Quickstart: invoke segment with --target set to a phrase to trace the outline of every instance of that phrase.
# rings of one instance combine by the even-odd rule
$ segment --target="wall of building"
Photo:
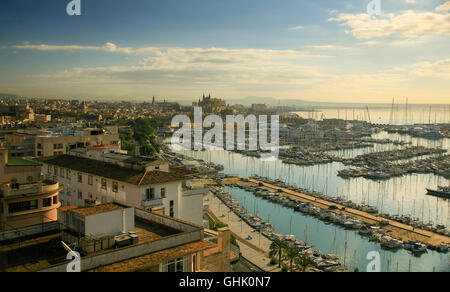
[[[183,220],[185,220],[194,223],[198,225],[203,225],[203,194],[195,194],[197,195],[182,196],[182,205],[181,203],[182,216]]]
[[[102,134],[104,135],[84,136],[71,136],[49,137],[41,137],[37,136],[35,139],[36,147],[36,151],[35,156],[45,157],[49,156],[53,156],[67,153],[67,149],[70,149],[70,146],[75,144],[82,143],[83,147],[87,145],[96,145],[99,143],[104,145],[108,145],[117,146],[117,149],[120,149],[120,139],[118,134]],[[54,145],[61,145],[55,149]]]
[[[128,209],[117,210],[104,213],[87,216],[85,218],[85,235],[88,237],[101,237],[111,235],[120,235],[123,231],[128,232],[134,232],[135,228],[134,220],[135,216],[134,212],[134,208],[126,208]],[[125,215],[125,222],[123,222],[123,212]],[[125,226],[122,224],[125,223]]]
[[[203,252],[200,256],[200,260],[201,270],[212,272],[229,272],[231,268],[230,263],[230,242],[231,232],[229,228],[223,228],[218,230],[218,246],[211,254],[211,251],[207,251]]]

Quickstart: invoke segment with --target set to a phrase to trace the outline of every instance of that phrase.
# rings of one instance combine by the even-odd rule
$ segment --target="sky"
[[[81,16],[68,16],[66,7],[70,0],[2,0],[0,14],[0,92],[30,97],[88,99],[105,100],[150,100],[153,95],[162,100],[195,101],[204,93],[228,100],[254,96],[327,102],[391,103],[393,98],[401,104],[407,97],[410,103],[431,104],[450,104],[450,0],[379,0],[381,4],[381,15],[368,15],[367,10],[368,0],[158,0],[81,0]]]

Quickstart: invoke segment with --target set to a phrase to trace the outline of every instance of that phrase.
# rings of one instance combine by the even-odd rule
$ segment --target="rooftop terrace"
[[[139,238],[139,242],[133,245],[96,252],[82,257],[81,264],[83,271],[97,269],[101,267],[117,270],[125,270],[130,266],[137,267],[147,264],[151,261],[173,259],[187,252],[201,250],[213,247],[212,243],[203,241],[203,228],[176,219],[139,210],[136,210],[135,232]],[[61,234],[58,230],[29,237],[0,242],[0,271],[66,271],[66,258],[67,252],[61,244]],[[113,205],[121,209],[121,205],[107,204],[99,209],[92,208],[80,208],[84,214],[89,214],[93,211],[102,212],[110,211]]]

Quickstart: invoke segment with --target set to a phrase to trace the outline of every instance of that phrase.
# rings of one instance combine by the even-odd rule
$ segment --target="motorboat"
[[[418,253],[422,253],[426,251],[427,249],[427,245],[424,244],[420,242],[416,242],[412,245],[411,250],[412,252],[418,254]]]
[[[427,191],[429,195],[432,195],[446,198],[450,198],[450,187],[446,187],[438,186],[438,188],[437,190],[429,189],[427,187]]]
[[[402,241],[385,236],[385,237],[382,238],[381,245],[383,248],[390,249],[396,249],[401,247],[403,243],[402,242]]]
[[[371,228],[366,226],[362,226],[359,230],[359,234],[362,235],[370,235],[372,233],[372,229]]]

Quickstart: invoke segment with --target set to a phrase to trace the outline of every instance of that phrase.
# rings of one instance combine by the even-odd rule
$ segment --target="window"
[[[198,256],[194,255],[192,257],[192,270],[190,271],[195,272],[197,271],[197,257]]]
[[[107,183],[105,179],[101,179],[101,188],[106,190],[107,188]]]
[[[78,191],[78,199],[82,199],[82,192],[80,191]]]
[[[149,188],[151,189],[147,189],[146,192],[146,199],[147,201],[155,199],[155,195],[154,188]]]
[[[93,176],[89,175],[88,178],[88,183],[89,185],[93,185]]]
[[[66,171],[66,178],[69,180],[71,180],[71,172],[68,168]]]
[[[42,144],[40,143],[37,144],[37,149],[42,149]]]
[[[48,165],[48,174],[51,174],[52,172],[52,166],[50,165]]]
[[[187,184],[186,181],[182,181],[182,188],[186,188]]]
[[[71,192],[70,185],[67,185],[67,190],[66,194],[69,196],[71,196]]]
[[[81,183],[83,182],[83,179],[81,178],[83,178],[81,173],[78,173],[78,182]]]
[[[58,169],[56,166],[54,169],[54,175],[57,176],[58,174]]]
[[[174,217],[174,202],[172,199],[170,202],[170,217]]]
[[[37,200],[33,200],[31,201],[25,201],[21,202],[13,203],[8,204],[8,207],[9,213],[14,213],[32,210],[34,210],[38,208],[38,202]]]
[[[51,205],[51,198],[45,198],[41,201],[43,201],[43,207],[50,207]]]
[[[53,196],[53,204],[57,204],[58,198],[57,194],[56,196]]]
[[[113,182],[113,192],[117,192],[116,193],[118,192],[118,183],[117,182]]]
[[[60,172],[60,177],[64,178],[64,173],[65,173],[64,169],[61,169]]]
[[[161,198],[165,198],[166,196],[166,189],[165,188],[161,188]]]
[[[181,258],[177,258],[176,260],[173,260],[163,263],[162,267],[162,271],[165,272],[188,272],[188,262],[185,257]]]

